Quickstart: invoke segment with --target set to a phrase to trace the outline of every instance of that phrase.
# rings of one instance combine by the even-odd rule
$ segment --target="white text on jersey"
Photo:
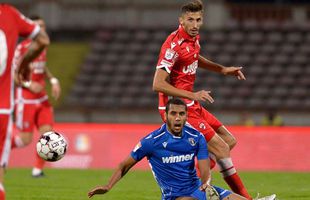
[[[194,153],[190,154],[176,156],[164,157],[162,157],[162,162],[165,163],[174,163],[186,161],[192,160],[194,156]]]

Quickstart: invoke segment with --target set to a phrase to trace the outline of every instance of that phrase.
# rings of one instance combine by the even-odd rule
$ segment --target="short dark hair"
[[[31,15],[29,18],[29,19],[34,20],[43,20],[43,18],[41,16],[37,15]]]
[[[191,1],[184,4],[181,8],[181,13],[183,14],[187,12],[201,12],[199,11],[203,12],[203,4],[201,0],[191,0]]]
[[[175,98],[173,98],[169,100],[168,101],[166,105],[166,109],[165,110],[166,114],[168,114],[170,106],[170,105],[174,104],[172,105],[182,105],[184,106],[186,111],[187,111],[187,106],[185,102],[179,98],[173,97]]]

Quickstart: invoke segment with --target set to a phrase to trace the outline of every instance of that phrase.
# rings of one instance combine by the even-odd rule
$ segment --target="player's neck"
[[[182,135],[182,129],[180,132],[176,132],[172,131],[167,125],[167,129],[170,134],[177,137],[181,137]]]

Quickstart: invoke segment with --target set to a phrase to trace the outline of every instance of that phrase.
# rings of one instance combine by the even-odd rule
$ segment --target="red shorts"
[[[7,166],[9,158],[9,156],[11,148],[12,127],[12,116],[9,114],[0,114],[0,166],[3,166],[1,167]]]
[[[207,141],[210,141],[211,139],[215,134],[219,127],[223,125],[218,119],[199,104],[199,102],[195,101],[194,105],[189,106],[187,107],[188,111],[188,117],[187,122],[193,127],[204,135]],[[161,116],[164,121],[164,116],[165,110],[159,110]]]
[[[34,128],[34,127],[38,128],[43,125],[48,125],[52,126],[54,122],[54,118],[53,109],[48,100],[44,100],[46,101],[36,103],[18,102],[16,104],[15,114],[16,126],[20,131],[25,132],[33,132]]]

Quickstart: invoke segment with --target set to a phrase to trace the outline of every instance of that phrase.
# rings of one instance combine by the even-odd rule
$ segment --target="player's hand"
[[[223,69],[223,74],[226,75],[233,75],[237,77],[239,81],[240,80],[246,80],[246,79],[244,75],[241,70],[242,70],[242,67],[227,67]]]
[[[55,100],[58,100],[60,96],[61,92],[61,88],[59,83],[55,84],[52,84],[52,95]]]
[[[211,103],[215,102],[214,101],[214,100],[210,94],[212,92],[210,91],[200,90],[202,91],[195,92],[194,95],[194,100],[201,101],[207,101]]]
[[[107,186],[98,186],[96,187],[90,191],[88,193],[88,197],[90,198],[95,195],[98,194],[104,194],[108,192],[109,191],[109,187]]]
[[[33,81],[32,81],[29,87],[29,90],[34,93],[36,93],[36,94],[41,92],[44,88],[42,85],[37,82]]]
[[[202,191],[206,191],[207,188],[212,187],[207,183],[205,183],[201,185],[199,189]]]
[[[18,84],[22,83],[24,81],[28,81],[29,79],[30,71],[30,67],[29,65],[27,66],[19,66],[17,72],[17,78],[16,76],[17,82]]]

